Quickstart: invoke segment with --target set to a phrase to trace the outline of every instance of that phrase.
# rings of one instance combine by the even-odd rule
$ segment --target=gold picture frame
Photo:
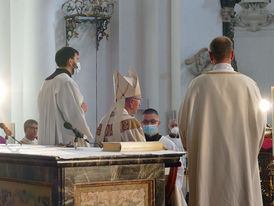
[[[86,183],[74,184],[74,205],[77,206],[99,206],[97,205],[104,206],[122,205],[151,206],[155,206],[155,184],[153,179],[147,179],[143,180],[128,180],[118,181],[104,182]]]

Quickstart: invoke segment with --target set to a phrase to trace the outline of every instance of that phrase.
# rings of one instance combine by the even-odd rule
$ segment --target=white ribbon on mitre
[[[112,114],[114,111],[114,114],[113,119],[114,117],[112,129],[113,129],[113,136],[115,140],[115,141],[120,142],[121,138],[120,123],[122,119],[122,115],[125,105],[125,99],[131,97],[137,96],[141,96],[141,92],[139,82],[137,71],[132,67],[131,66],[126,76],[122,76],[117,69],[116,69],[113,75],[114,97],[114,101],[110,109],[105,116],[105,117],[102,122],[102,127],[101,132],[99,138],[99,142],[103,142],[104,141],[104,137],[106,130],[107,125]]]

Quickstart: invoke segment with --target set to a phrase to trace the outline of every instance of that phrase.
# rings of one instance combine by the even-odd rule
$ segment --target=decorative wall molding
[[[234,19],[234,26],[239,27],[245,28],[248,31],[255,32],[261,30],[262,28],[271,24],[274,22],[274,15],[265,7],[271,2],[268,0],[244,0],[239,3],[240,7],[241,5],[241,10],[237,13]]]
[[[208,50],[207,48],[202,48],[195,54],[192,57],[185,59],[184,63],[187,65],[191,65],[188,69],[193,75],[197,76],[203,73],[204,72],[209,71],[213,69],[213,65],[211,63],[209,55]]]

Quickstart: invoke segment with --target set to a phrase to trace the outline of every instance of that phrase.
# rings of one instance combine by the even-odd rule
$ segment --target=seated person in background
[[[114,73],[113,78],[115,98],[111,108],[101,121],[97,129],[96,134],[95,144],[101,145],[102,142],[116,142],[139,141],[145,141],[144,134],[141,125],[136,118],[135,119],[132,115],[136,114],[139,107],[140,106],[141,94],[137,72],[131,67],[128,72],[127,76],[122,76],[117,69]]]
[[[38,122],[36,120],[30,119],[28,120],[26,120],[24,124],[24,128],[25,136],[20,142],[23,144],[38,144],[37,139],[38,126]]]
[[[158,112],[154,109],[152,108],[148,108],[143,112],[143,116],[142,125],[146,140],[147,141],[161,141],[166,148],[167,146],[167,149],[172,150],[178,151],[178,149],[176,145],[170,140],[164,136],[163,136],[158,133],[158,129],[160,125],[161,121],[160,123]]]
[[[142,122],[143,130],[145,134],[146,141],[159,141],[163,143],[163,146],[169,150],[179,151],[178,147],[168,138],[159,134],[158,130],[161,122],[160,122],[158,113],[155,109],[149,108],[150,109],[146,109],[143,113],[143,118]],[[186,205],[185,199],[184,199],[181,188],[182,188],[183,184],[183,180],[184,170],[183,166],[181,165],[178,169],[175,188],[176,192],[178,192],[175,196],[172,205]]]

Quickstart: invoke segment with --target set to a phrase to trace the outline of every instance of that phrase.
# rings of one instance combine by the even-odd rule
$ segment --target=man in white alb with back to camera
[[[265,125],[265,114],[261,111],[259,106],[261,101],[260,91],[255,81],[243,74],[235,72],[231,64],[234,54],[232,43],[229,38],[222,36],[214,39],[210,45],[210,56],[212,64],[215,66],[213,70],[199,76],[192,80],[186,92],[179,114],[179,126],[183,144],[188,153],[188,168],[190,181],[189,206],[262,206],[262,199],[258,163],[258,154],[263,141]]]

